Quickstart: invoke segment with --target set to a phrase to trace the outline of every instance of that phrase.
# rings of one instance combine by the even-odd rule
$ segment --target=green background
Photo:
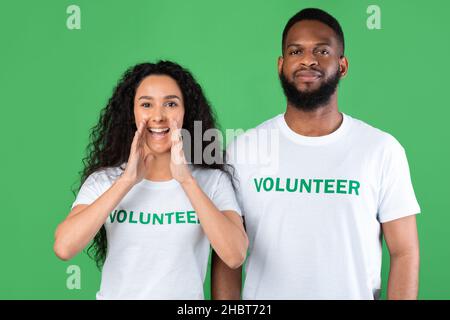
[[[326,9],[341,22],[346,38],[346,54],[350,63],[349,75],[340,84],[339,106],[342,111],[394,135],[406,149],[416,194],[422,209],[418,224],[421,246],[420,299],[450,299],[450,238],[448,230],[450,225],[449,163],[450,159],[448,120],[450,116],[448,99],[450,1],[434,0],[421,1],[401,0],[233,1],[176,1],[172,0],[126,1],[89,0],[31,1],[0,1],[0,19],[1,169],[1,232],[0,299],[94,299],[100,280],[100,274],[85,253],[68,262],[59,261],[52,251],[54,230],[67,214],[74,199],[71,189],[76,187],[90,128],[95,124],[116,82],[127,67],[139,62],[171,59],[189,68],[200,82],[216,111],[222,128],[250,128],[284,111],[285,101],[277,78],[276,63],[280,50],[281,32],[288,19],[301,8],[312,6]],[[373,3],[381,7],[382,30],[369,30],[366,25],[367,7]],[[66,289],[66,268],[73,263],[81,267],[81,290]],[[66,9],[71,3],[81,7],[81,30],[68,30]],[[388,257],[384,249],[383,274],[383,298],[386,288]],[[209,275],[205,284],[206,298],[210,298]]]

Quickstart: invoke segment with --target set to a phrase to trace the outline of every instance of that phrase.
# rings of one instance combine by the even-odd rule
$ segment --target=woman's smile
[[[157,140],[161,140],[168,136],[170,129],[169,127],[161,127],[159,128],[153,127],[151,128],[147,128],[147,131],[151,138]]]

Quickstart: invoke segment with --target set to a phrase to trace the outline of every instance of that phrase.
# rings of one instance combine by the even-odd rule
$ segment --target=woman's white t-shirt
[[[204,299],[203,287],[208,261],[210,245],[191,203],[179,183],[175,180],[156,182],[144,179],[133,187],[111,213],[105,222],[108,247],[107,254],[102,273],[101,287],[96,296],[97,299]],[[231,210],[241,215],[230,179],[226,174],[219,170],[192,168],[193,175],[200,186],[220,211]],[[96,171],[88,177],[82,186],[72,207],[81,204],[90,204],[106,191],[120,175],[122,171],[118,166]]]

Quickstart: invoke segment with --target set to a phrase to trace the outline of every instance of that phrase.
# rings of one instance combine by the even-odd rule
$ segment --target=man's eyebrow
[[[324,45],[328,46],[331,46],[331,42],[323,41],[316,43],[313,45],[318,46]],[[287,48],[292,47],[303,47],[303,45],[299,43],[292,43],[287,45]]]
[[[320,42],[315,44],[318,46],[324,45],[328,46],[331,46],[331,42]]]

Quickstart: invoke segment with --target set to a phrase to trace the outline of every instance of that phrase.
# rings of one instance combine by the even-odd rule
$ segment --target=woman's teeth
[[[162,137],[164,136],[168,133],[170,129],[168,128],[148,128],[148,132],[154,137]]]
[[[153,133],[165,133],[169,131],[169,128],[149,128],[148,130]]]

